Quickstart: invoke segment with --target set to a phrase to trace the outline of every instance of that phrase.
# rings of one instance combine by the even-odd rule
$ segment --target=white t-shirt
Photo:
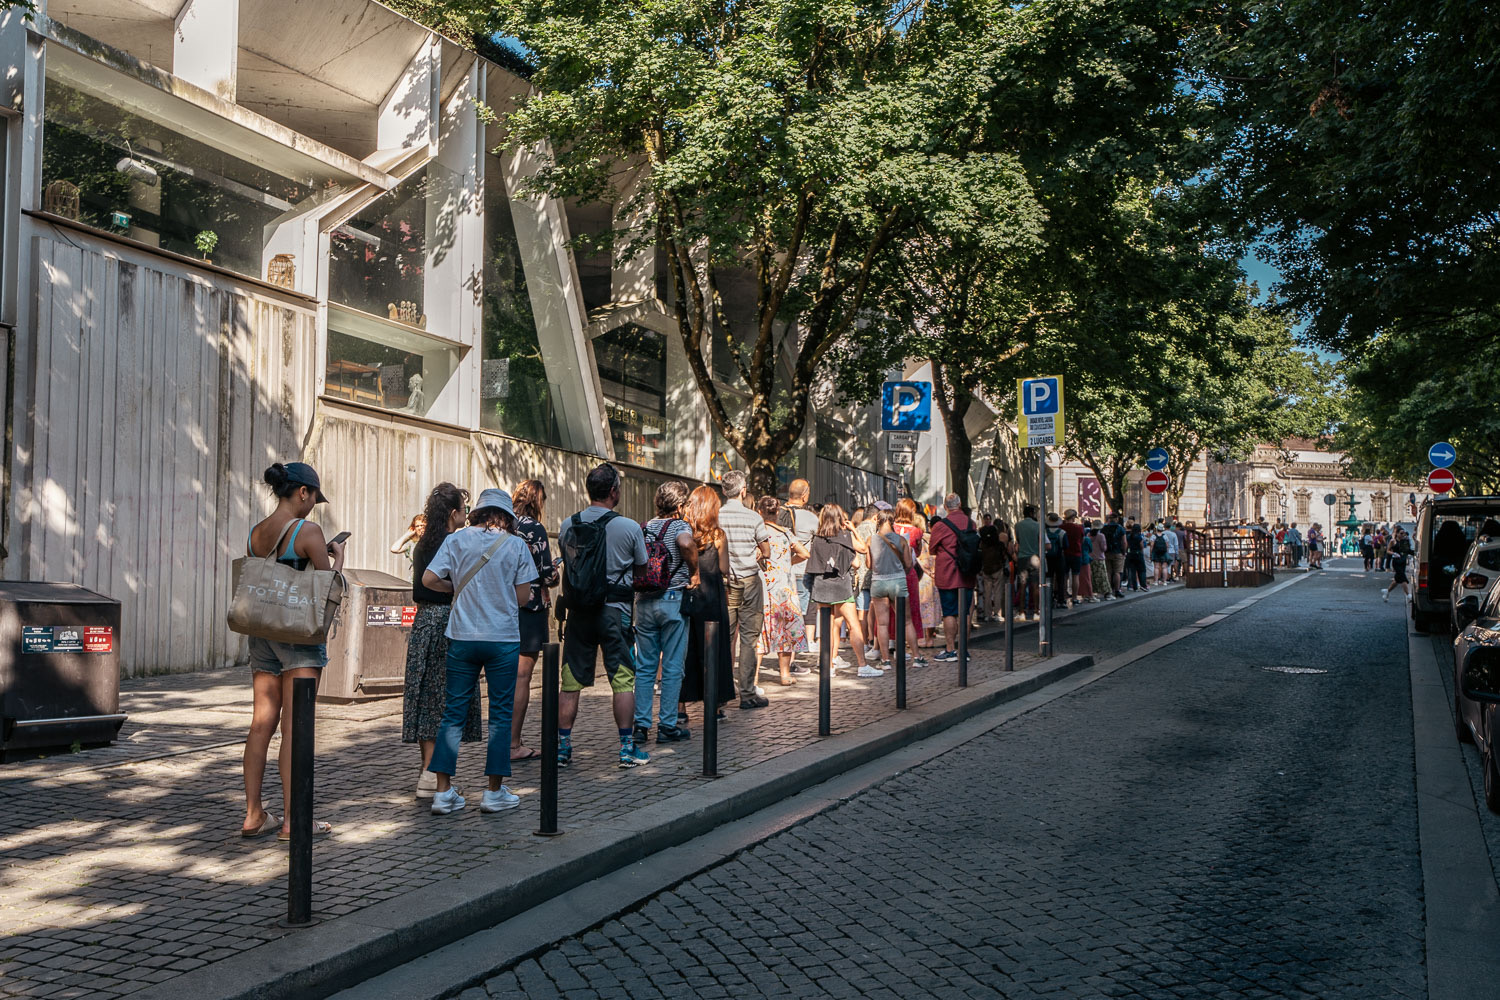
[[[454,599],[446,634],[448,638],[463,641],[520,642],[516,589],[518,585],[538,579],[535,563],[525,542],[516,535],[503,534],[504,540],[494,554]],[[469,525],[448,535],[427,567],[433,574],[457,585],[503,533]]]
[[[1179,547],[1176,533],[1170,529],[1167,529],[1162,532],[1162,537],[1166,540],[1168,549],[1168,555],[1169,559],[1175,559]]]

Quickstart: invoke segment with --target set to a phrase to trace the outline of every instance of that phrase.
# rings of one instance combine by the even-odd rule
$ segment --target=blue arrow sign
[[[1164,448],[1158,447],[1152,449],[1146,456],[1146,464],[1148,468],[1153,471],[1158,471],[1166,469],[1170,461],[1170,455]]]
[[[1456,450],[1447,442],[1438,442],[1430,447],[1428,454],[1429,461],[1435,467],[1445,469],[1451,466],[1456,459]]]

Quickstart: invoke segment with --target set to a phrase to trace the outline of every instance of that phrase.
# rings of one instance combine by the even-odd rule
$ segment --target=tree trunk
[[[748,464],[747,471],[750,491],[755,496],[776,495],[780,484],[776,473],[777,461],[781,456],[764,453],[756,455],[746,455],[742,453]]]
[[[974,398],[972,388],[963,384],[962,377],[954,379],[946,366],[933,360],[934,397],[944,422],[948,456],[948,491],[958,495],[963,506],[970,506],[970,473],[973,446],[964,420]]]

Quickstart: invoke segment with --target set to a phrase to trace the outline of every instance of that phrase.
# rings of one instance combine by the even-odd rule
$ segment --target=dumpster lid
[[[381,571],[370,569],[346,569],[343,572],[348,584],[380,589],[412,589],[412,582]]]
[[[114,599],[71,583],[57,582],[0,580],[0,602],[22,602],[76,604],[120,603]]]

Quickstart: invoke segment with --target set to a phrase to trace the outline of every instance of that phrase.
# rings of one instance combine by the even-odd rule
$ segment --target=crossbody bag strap
[[[472,580],[477,573],[483,568],[505,540],[506,534],[502,531],[497,539],[482,555],[478,563],[468,571],[455,587],[454,594],[455,598]]]

